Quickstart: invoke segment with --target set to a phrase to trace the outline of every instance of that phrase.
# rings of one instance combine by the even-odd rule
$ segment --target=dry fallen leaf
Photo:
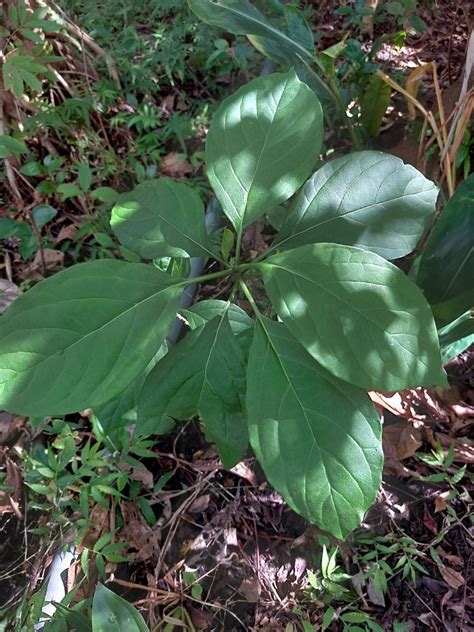
[[[438,569],[445,582],[452,588],[456,590],[465,584],[465,580],[463,576],[457,571],[449,567],[438,566]]]
[[[418,449],[422,446],[421,433],[420,429],[414,427],[412,423],[408,421],[402,421],[384,426],[384,444],[389,443],[397,458],[401,461],[406,459],[414,455]]]
[[[160,164],[160,171],[166,175],[173,177],[181,177],[192,173],[193,169],[189,162],[186,159],[185,155],[175,152],[171,152],[164,157]]]
[[[18,436],[22,428],[25,424],[26,418],[18,416],[16,416],[6,412],[0,412],[0,445],[12,444]]]
[[[436,548],[436,552],[443,558],[455,566],[458,566],[463,567],[464,565],[464,560],[460,557],[456,555],[451,554],[445,551],[441,545],[440,545]]]
[[[15,284],[11,282],[6,279],[0,278],[0,314],[3,313],[16,298],[22,294],[21,289]]]
[[[194,501],[189,508],[189,512],[196,514],[204,512],[208,507],[210,502],[211,496],[208,494],[204,494],[197,497]]]
[[[259,581],[257,577],[250,577],[243,580],[238,590],[246,599],[250,603],[257,603],[259,600],[261,592],[261,586]]]
[[[438,512],[445,511],[447,507],[447,501],[451,492],[450,491],[446,491],[439,494],[435,499],[435,513]]]
[[[19,273],[20,278],[31,281],[39,281],[43,279],[43,263],[40,252],[38,250],[33,260],[22,268]],[[60,251],[47,248],[42,250],[44,260],[44,264],[47,272],[53,272],[58,271],[64,267],[64,253]]]
[[[65,240],[69,240],[73,238],[77,230],[77,227],[73,224],[68,224],[70,225],[63,226],[60,231],[57,237],[56,238],[55,243],[57,244]]]

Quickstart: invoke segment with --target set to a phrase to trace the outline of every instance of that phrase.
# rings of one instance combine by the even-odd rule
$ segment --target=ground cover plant
[[[311,175],[318,160],[323,129],[320,103],[312,91],[291,71],[265,76],[250,82],[224,101],[214,117],[206,142],[206,164],[209,180],[235,232],[235,252],[230,256],[234,233],[225,228],[221,243],[206,234],[203,204],[193,189],[165,178],[147,182],[120,197],[113,210],[111,224],[121,243],[144,258],[204,256],[216,260],[222,268],[198,278],[184,279],[148,265],[117,261],[95,261],[74,266],[39,284],[16,301],[1,320],[1,405],[13,413],[36,416],[59,415],[102,405],[120,394],[151,365],[176,315],[182,290],[189,284],[230,275],[236,284],[227,303],[208,302],[197,327],[150,370],[138,397],[137,432],[164,429],[168,419],[185,419],[196,413],[201,418],[207,438],[216,443],[223,463],[230,468],[246,454],[248,440],[270,482],[297,512],[340,539],[356,527],[375,498],[380,482],[382,463],[380,422],[365,390],[394,391],[410,387],[447,384],[431,309],[420,290],[388,260],[411,253],[433,213],[438,189],[413,168],[380,152],[359,152],[325,164]],[[273,244],[256,262],[240,262],[243,229],[295,195]],[[260,276],[280,323],[262,314],[249,287]],[[255,311],[255,325],[231,303],[240,290]]]

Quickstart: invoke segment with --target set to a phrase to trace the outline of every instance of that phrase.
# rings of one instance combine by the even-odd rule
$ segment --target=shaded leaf
[[[465,313],[444,327],[438,330],[441,350],[442,362],[446,364],[474,343],[474,313],[472,310]]]
[[[473,307],[474,283],[474,174],[462,182],[448,202],[430,236],[422,254],[416,279],[433,309],[435,316],[440,324],[446,324]]]
[[[86,193],[90,188],[93,179],[93,175],[91,170],[88,164],[81,162],[78,168],[78,181],[81,188]]]
[[[198,194],[188,186],[174,181],[168,178],[161,178],[140,183],[133,191],[120,195],[112,211],[111,226],[122,244],[144,257],[149,259],[166,256],[182,257],[193,256],[214,256],[207,234],[204,219],[204,206]]]
[[[102,260],[75,265],[38,284],[14,303],[0,320],[0,403],[5,410],[25,415],[38,416],[74,412],[85,407],[93,407],[109,400],[124,389],[146,366],[161,345],[168,329],[175,317],[182,288],[180,278],[173,278],[149,266],[112,260]]]
[[[235,465],[244,455],[248,442],[245,419],[242,409],[242,401],[245,384],[245,372],[242,353],[229,324],[226,311],[186,336],[159,362],[147,378],[140,396],[138,414],[140,432],[152,432],[153,424],[161,421],[164,415],[179,419],[187,419],[198,414],[203,422],[207,440],[216,443],[222,461],[227,468]]]
[[[359,524],[365,512],[373,502],[380,484],[382,467],[381,428],[375,409],[364,392],[337,379],[320,366],[294,339],[284,325],[261,317],[257,323],[250,353],[247,380],[247,403],[250,443],[269,481],[294,510],[322,529],[344,539]]]
[[[46,204],[42,204],[37,206],[32,209],[32,214],[36,224],[39,229],[56,217],[58,210]]]
[[[323,366],[335,375],[351,383],[371,390],[392,391],[416,386],[447,385],[446,376],[442,368],[438,340],[431,311],[419,289],[397,268],[374,253],[351,247],[325,243],[305,246],[270,257],[260,265],[263,272],[265,286],[275,309],[292,333]]]
[[[95,592],[92,605],[92,628],[93,632],[150,632],[148,628],[139,612],[130,603],[99,583]]]

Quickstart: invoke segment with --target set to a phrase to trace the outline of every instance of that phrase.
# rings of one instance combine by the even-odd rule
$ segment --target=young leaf
[[[167,178],[161,178],[140,183],[132,192],[120,195],[112,211],[111,226],[121,243],[145,258],[150,259],[166,256],[184,257],[191,256],[214,256],[208,237],[204,221],[204,206],[198,194],[188,186]]]
[[[459,317],[444,327],[438,330],[443,364],[446,364],[474,343],[474,310],[470,310]]]
[[[370,78],[361,100],[361,122],[366,129],[370,137],[375,138],[379,133],[383,118],[390,103],[391,97],[391,87],[375,74]]]
[[[110,187],[100,187],[90,192],[91,197],[98,200],[102,202],[107,202],[112,203],[116,202],[118,197],[118,193],[114,189]]]
[[[87,192],[90,188],[93,178],[92,171],[87,163],[81,162],[78,168],[78,181],[82,191]]]
[[[365,512],[373,502],[380,484],[383,460],[381,444],[381,426],[373,405],[361,390],[340,381],[319,365],[290,334],[284,325],[262,317],[256,325],[249,358],[246,401],[251,445],[269,481],[294,510],[322,529],[339,538],[344,538],[359,525]]]
[[[241,308],[234,304],[230,304],[226,301],[212,299],[200,301],[187,310],[182,311],[191,329],[195,329],[203,325],[217,316],[222,316],[227,310],[227,314],[230,326],[234,334],[238,335],[248,330],[253,327],[254,322]]]
[[[147,378],[139,400],[138,416],[140,432],[145,432],[142,423],[147,422],[146,429],[152,432],[152,422],[159,423],[165,414],[177,419],[186,419],[197,414],[202,418],[207,439],[216,443],[223,463],[226,467],[232,467],[244,456],[248,442],[246,424],[242,409],[242,402],[245,385],[245,372],[242,353],[229,324],[226,311],[184,338],[159,362]]]
[[[325,243],[305,246],[270,257],[261,266],[267,291],[274,307],[291,332],[302,344],[325,368],[338,377],[363,388],[385,391],[394,391],[417,386],[447,385],[446,375],[442,369],[437,335],[430,308],[419,289],[397,268],[374,253],[352,247]]]
[[[438,222],[432,232],[421,257],[417,278],[417,282],[424,292],[427,299],[433,307],[433,311],[440,324],[446,324],[473,306],[474,282],[474,174],[471,174],[456,190],[444,209]]]
[[[15,301],[0,321],[0,404],[3,409],[23,415],[42,416],[74,412],[85,407],[93,407],[109,400],[124,389],[146,366],[161,345],[169,327],[175,317],[182,289],[180,278],[174,278],[149,266],[112,260],[100,260],[71,267],[42,282]]]
[[[17,139],[7,135],[0,135],[0,159],[10,156],[18,156],[21,154],[27,154],[28,150],[24,142],[24,141]]]
[[[95,592],[92,605],[92,632],[149,632],[149,629],[139,612],[130,603],[99,583]]]
[[[242,87],[224,101],[215,114],[206,141],[206,163],[208,178],[226,214],[237,231],[259,218],[264,212],[288,199],[302,184],[314,166],[318,157],[322,139],[322,116],[321,107],[315,94],[298,79],[293,70],[285,74],[277,73],[260,77]]]
[[[41,204],[32,209],[32,214],[36,224],[38,228],[42,227],[50,221],[56,216],[58,211],[54,208],[49,205],[45,204]]]
[[[57,186],[56,191],[61,194],[64,200],[68,199],[68,198],[80,196],[82,193],[81,189],[74,183],[62,183]]]
[[[286,249],[310,243],[331,242],[357,246],[374,252],[387,259],[397,259],[412,252],[434,214],[438,188],[413,167],[405,164],[398,158],[378,151],[360,151],[334,160],[322,166],[306,183],[294,201],[276,241],[278,246]]]

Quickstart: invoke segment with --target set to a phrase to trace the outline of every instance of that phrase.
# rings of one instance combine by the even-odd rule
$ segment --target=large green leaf
[[[374,501],[380,484],[383,459],[381,445],[381,426],[374,408],[364,392],[335,378],[317,363],[291,335],[283,324],[262,318],[256,324],[254,340],[251,347],[247,378],[247,407],[251,445],[270,483],[280,492],[291,507],[317,526],[339,538],[344,538],[359,525],[364,513]]]
[[[37,416],[68,413],[102,404],[121,392],[146,366],[158,350],[176,314],[183,282],[149,266],[112,260],[101,260],[76,265],[40,283],[17,300],[0,320],[0,406],[9,411],[25,415]]]
[[[432,232],[422,255],[418,271],[417,282],[423,290],[427,299],[431,304],[436,318],[442,324],[446,324],[474,306],[474,174],[471,174],[456,190],[444,209],[438,222]]]
[[[447,363],[465,350],[474,343],[474,310],[469,310],[453,321],[438,331],[440,343],[442,359],[443,363]]]
[[[304,20],[292,12],[285,15],[290,35],[284,32],[276,27],[259,11],[247,0],[188,0],[189,7],[197,16],[208,24],[235,34],[248,36],[259,51],[281,63],[291,64],[292,60],[304,59],[308,62],[312,62],[314,51],[314,43],[309,41],[307,31],[302,38]]]
[[[116,594],[101,584],[98,584],[94,596],[92,606],[92,628],[93,632],[149,632],[149,629],[140,613],[135,609],[133,605]]]
[[[438,188],[413,167],[405,164],[398,158],[378,151],[360,151],[334,160],[321,167],[306,183],[294,201],[277,240],[278,247],[291,248],[309,243],[332,242],[357,246],[374,252],[390,260],[404,256],[413,250],[434,213]]]
[[[320,65],[318,57],[314,56],[314,38],[301,11],[296,7],[274,2],[270,8],[276,8],[280,18],[277,25],[268,19],[247,0],[187,0],[191,10],[206,23],[237,35],[246,35],[258,51],[277,62],[285,68],[292,67],[298,75],[320,98],[325,108],[335,105],[335,97],[324,81],[311,67],[313,62]]]
[[[165,414],[177,419],[185,419],[198,414],[203,422],[207,440],[216,443],[223,464],[230,468],[244,456],[248,441],[246,423],[242,408],[242,401],[245,388],[245,372],[243,355],[230,326],[226,312],[191,332],[162,359],[148,376],[139,400],[138,417],[141,431],[151,431],[154,423],[159,423]]]
[[[138,403],[138,399],[147,375],[161,358],[168,352],[168,343],[165,341],[147,366],[124,390],[109,401],[102,405],[94,409],[94,415],[99,421],[103,432],[108,434],[119,428],[129,425],[136,420],[136,407]]]
[[[206,164],[209,180],[225,212],[237,230],[259,218],[263,213],[287,199],[300,187],[311,171],[318,157],[322,138],[322,115],[319,101],[312,91],[298,79],[293,70],[285,74],[277,73],[255,79],[224,100],[214,116],[206,141]]]
[[[340,378],[364,388],[385,391],[394,391],[416,386],[447,385],[445,373],[442,368],[437,334],[430,308],[419,289],[395,266],[373,253],[353,247],[325,243],[305,246],[270,257],[261,265],[266,289],[277,312],[292,333],[315,358],[329,371]]]
[[[121,243],[143,257],[150,259],[166,256],[184,257],[191,256],[213,256],[211,245],[207,235],[204,219],[204,206],[198,194],[188,186],[168,178],[160,178],[140,183],[133,191],[120,195],[112,211],[111,226]]]

